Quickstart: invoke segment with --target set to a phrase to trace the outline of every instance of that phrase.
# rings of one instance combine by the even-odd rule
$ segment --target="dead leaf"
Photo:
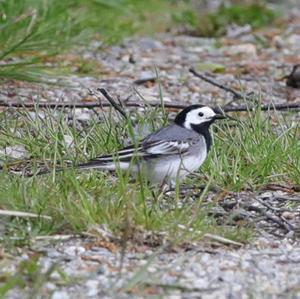
[[[282,191],[288,193],[294,193],[294,189],[293,189],[294,187],[292,186],[280,184],[272,183],[271,183],[264,185],[262,188],[262,190],[273,191]]]
[[[97,240],[90,242],[84,245],[84,247],[86,250],[90,250],[93,247],[103,248],[107,249],[111,252],[116,253],[119,249],[119,247],[114,243],[109,241],[98,239]]]
[[[99,255],[95,255],[91,256],[81,255],[81,259],[85,261],[90,261],[97,262],[102,264],[104,260],[104,258],[103,257]]]

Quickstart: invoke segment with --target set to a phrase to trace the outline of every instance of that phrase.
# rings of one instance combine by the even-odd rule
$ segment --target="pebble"
[[[56,290],[57,286],[53,283],[51,282],[47,282],[46,284],[45,282],[44,289],[46,289],[47,291],[51,291],[49,292]]]
[[[92,297],[98,296],[97,295],[99,291],[98,286],[99,288],[99,281],[97,280],[89,280],[85,283],[85,287],[86,286],[88,290],[87,292],[87,296]]]
[[[256,46],[253,44],[248,43],[246,44],[242,44],[225,47],[223,49],[224,53],[228,55],[247,55],[248,58],[257,58],[257,53]]]
[[[150,38],[141,38],[137,43],[138,45],[141,49],[150,50],[163,48],[163,46],[161,42]]]
[[[27,151],[23,145],[15,145],[13,146],[8,146],[4,148],[0,149],[0,157],[3,156],[9,157],[17,159],[24,158],[28,156],[28,152]]]
[[[69,299],[71,298],[67,292],[65,291],[56,291],[52,294],[51,299]]]
[[[74,140],[72,136],[68,135],[64,134],[66,135],[63,135],[63,137],[66,148],[70,148],[71,146],[74,147]]]
[[[288,220],[294,219],[295,217],[295,213],[289,212],[290,211],[285,211],[282,213],[282,217],[283,217]]]
[[[78,256],[85,252],[85,248],[80,246],[70,246],[64,249],[65,253],[71,256]]]
[[[242,35],[244,35],[249,33],[253,30],[252,29],[251,25],[247,24],[243,26],[239,26],[235,24],[228,27],[227,30],[226,36],[229,38],[236,38]]]
[[[290,49],[294,51],[298,51],[299,57],[300,53],[300,35],[298,34],[293,34],[289,36],[286,40],[287,46],[291,48]]]

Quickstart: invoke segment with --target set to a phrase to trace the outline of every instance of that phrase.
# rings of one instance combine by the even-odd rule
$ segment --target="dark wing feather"
[[[104,164],[111,163],[115,161],[124,162],[129,162],[134,157],[145,159],[149,159],[154,158],[159,156],[170,155],[183,154],[189,150],[190,144],[188,141],[183,142],[173,141],[152,141],[154,142],[141,143],[136,146],[132,145],[125,148],[117,152],[113,155],[105,155],[95,158],[84,164],[85,166],[99,164]]]
[[[144,146],[144,150],[147,155],[156,155],[154,156],[167,155],[182,154],[186,152],[187,152],[190,147],[190,142],[188,141],[176,141],[170,140],[168,141],[158,141],[150,143],[146,143]]]

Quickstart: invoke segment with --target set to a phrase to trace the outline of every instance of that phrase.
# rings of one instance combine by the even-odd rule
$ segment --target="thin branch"
[[[234,241],[215,234],[207,233],[203,235],[205,236],[204,237],[212,240],[215,241],[222,243],[226,245],[232,245],[240,247],[241,247],[245,244],[238,242]]]
[[[195,76],[199,78],[208,83],[212,84],[212,85],[217,87],[230,93],[233,94],[234,98],[237,99],[243,99],[244,97],[243,95],[236,91],[226,86],[214,81],[214,80],[208,78],[202,74],[199,73],[192,68],[190,68],[189,71]]]
[[[101,103],[101,105],[98,101],[90,102],[76,102],[78,103],[70,102],[55,102],[51,101],[47,102],[28,102],[10,101],[8,102],[0,101],[0,107],[23,108],[36,108],[34,107],[55,109],[60,108],[85,108],[90,109],[106,107],[110,107],[113,106],[109,103]],[[187,105],[179,103],[172,103],[166,104],[165,102],[164,106],[169,108],[176,109],[184,109]],[[132,107],[142,107],[146,106],[142,103],[131,102],[127,103],[123,103],[124,106],[129,108]],[[160,107],[162,104],[158,103],[151,102],[146,104],[155,107]]]
[[[6,216],[23,217],[41,218],[52,220],[52,217],[46,215],[42,215],[34,213],[20,211],[8,210],[2,210],[1,208],[0,212],[0,216]]]
[[[276,216],[289,227],[289,230],[295,230],[295,227],[287,220],[283,217],[282,216],[282,212],[286,211],[279,208],[274,207],[266,202],[265,202],[259,198],[258,197],[254,197],[255,200],[259,202],[259,203],[267,208],[272,211],[273,211]]]
[[[273,222],[274,223],[275,223],[280,227],[284,229],[289,232],[294,229],[287,224],[287,223],[277,216],[270,213],[259,207],[252,205],[248,207],[249,212],[250,211],[254,211],[259,213],[263,216],[268,220]]]
[[[224,107],[223,110],[225,112],[237,112],[250,111],[258,108],[263,111],[276,110],[300,110],[300,103],[290,103],[278,104],[274,104],[270,103],[272,104],[256,105],[251,106],[247,105],[243,105],[234,107]]]
[[[153,83],[157,81],[157,77],[151,76],[152,77],[148,77],[143,79],[138,79],[133,82],[133,83],[137,85],[141,85],[146,83],[149,82]]]
[[[104,88],[98,88],[97,91],[98,91],[106,98],[113,108],[121,114],[124,119],[128,119],[128,117],[126,113],[120,104],[117,103],[109,94]]]
[[[106,107],[111,107],[111,104],[109,103],[89,102],[80,102],[76,103],[72,102],[41,102],[37,103],[29,102],[21,102],[11,101],[9,102],[0,102],[0,107],[23,108],[36,108],[34,107],[43,108],[55,109],[60,108],[83,108],[92,109]],[[277,110],[300,110],[300,103],[285,103],[283,104],[265,104],[260,106],[256,105],[251,106],[249,105],[244,105],[233,107],[225,107],[221,109],[225,112],[240,112],[247,111],[255,109],[259,107],[262,111]],[[178,110],[185,108],[188,105],[179,103],[169,102],[164,104],[165,109],[166,108]],[[131,107],[144,107],[144,105],[138,103],[131,102],[127,103],[123,103],[124,107],[130,108]],[[155,107],[161,107],[161,103],[155,103],[151,102],[146,104]],[[219,106],[214,108],[220,108]]]
[[[166,284],[160,283],[146,282],[141,284],[148,287],[154,287],[173,290],[178,290],[182,292],[197,293],[211,292],[221,289],[218,287],[204,288],[192,287],[188,287],[178,284]]]

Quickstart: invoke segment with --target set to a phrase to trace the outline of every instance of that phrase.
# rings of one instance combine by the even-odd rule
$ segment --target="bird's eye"
[[[203,112],[199,112],[198,114],[200,117],[204,116],[204,113]]]

